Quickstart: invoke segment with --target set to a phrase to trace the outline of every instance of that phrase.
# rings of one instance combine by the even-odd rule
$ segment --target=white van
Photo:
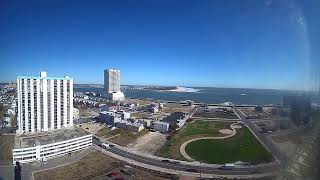
[[[102,147],[105,149],[109,149],[110,148],[110,144],[104,143],[102,143]]]

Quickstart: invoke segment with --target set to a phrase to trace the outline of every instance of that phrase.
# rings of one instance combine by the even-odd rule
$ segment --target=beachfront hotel
[[[17,119],[17,123],[18,127],[17,134],[28,133],[32,133],[51,130],[58,129],[65,127],[73,126],[73,78],[66,76],[63,78],[51,77],[47,77],[47,72],[40,72],[40,77],[31,77],[19,76],[17,79],[18,112]]]
[[[120,87],[120,70],[116,69],[107,69],[105,70],[104,71],[104,87],[108,97],[112,100],[117,101],[123,100],[124,98],[124,94],[121,92]]]
[[[15,143],[12,152],[13,163],[17,162],[26,163],[37,161],[45,161],[50,158],[66,154],[85,149],[86,148],[92,146],[92,134],[86,132],[74,126],[73,125],[73,79],[67,76],[62,78],[54,77],[47,77],[47,72],[41,72],[39,77],[26,77],[22,76],[17,78],[18,110],[17,122],[18,126],[17,134],[15,138]]]

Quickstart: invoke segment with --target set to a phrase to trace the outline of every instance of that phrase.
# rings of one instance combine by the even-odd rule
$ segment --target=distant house
[[[76,120],[80,118],[79,115],[80,117],[79,113],[79,109],[75,108],[73,108],[73,119]]]
[[[145,128],[149,128],[151,125],[151,121],[149,120],[139,120],[141,124],[142,123],[143,124]]]
[[[129,130],[133,132],[139,132],[143,130],[144,128],[143,124],[142,124],[138,122],[132,122],[134,123],[127,124],[127,130]]]
[[[186,102],[188,106],[194,106],[194,101],[188,100]]]
[[[128,121],[121,120],[123,121],[119,121],[115,123],[115,125],[117,128],[126,129],[127,129],[127,125],[130,124]]]
[[[261,106],[255,106],[255,111],[262,112],[263,111],[263,107]]]
[[[169,130],[169,123],[160,121],[156,121],[155,123],[154,121],[154,130],[157,131],[164,133],[168,132]]]
[[[7,114],[4,114],[2,122],[2,127],[11,127],[11,115]]]
[[[175,112],[173,113],[169,116],[163,119],[162,121],[168,123],[170,125],[170,129],[174,129],[178,128],[178,129],[184,126],[186,122],[189,117],[189,116],[188,112]]]
[[[125,120],[130,118],[130,113],[128,112],[123,111],[119,111],[115,113],[117,113],[120,114],[122,119],[126,119]]]
[[[101,104],[100,103],[99,108],[101,112],[104,111],[109,111],[109,106],[105,104]]]
[[[11,108],[10,108],[7,110],[7,114],[11,115],[15,115],[15,110]]]
[[[161,110],[163,109],[163,104],[161,103],[152,103],[147,105],[146,105],[142,107],[140,107],[140,111],[141,110],[147,111],[153,113],[157,113]]]

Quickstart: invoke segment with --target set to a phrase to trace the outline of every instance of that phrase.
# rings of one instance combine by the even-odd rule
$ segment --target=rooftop
[[[73,78],[68,77],[70,76],[64,76],[63,78],[61,77],[47,77],[47,72],[42,71],[41,73],[40,71],[40,76],[18,76],[17,79],[40,79],[55,80],[72,80]]]
[[[64,141],[70,139],[87,135],[87,134],[88,133],[83,130],[73,127],[68,127],[70,128],[66,128],[50,131],[37,133],[29,134],[28,135],[24,134],[20,136],[17,135],[15,139],[15,143],[14,148],[23,148],[32,147],[36,145],[43,145],[58,142]]]
[[[66,77],[44,77],[30,76],[18,76],[17,79],[39,79],[54,80],[70,80],[74,78]]]
[[[187,114],[187,112],[175,112],[173,113],[169,116],[166,117],[161,121],[166,122],[170,124],[174,124],[177,123],[180,119],[184,118]]]

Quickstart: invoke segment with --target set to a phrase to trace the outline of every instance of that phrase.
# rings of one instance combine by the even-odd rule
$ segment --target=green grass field
[[[199,120],[198,122],[197,120],[193,122],[188,124],[179,132],[179,136],[182,137],[190,136],[195,135],[199,135],[216,136],[223,135],[218,132],[219,129],[228,128],[226,129],[230,128],[231,123],[227,123],[222,121],[217,121],[213,122],[207,121],[203,121]]]
[[[201,140],[195,141],[191,143],[186,146],[186,151],[188,155],[197,160],[201,160],[202,162],[218,164],[228,163],[237,161],[250,162],[254,164],[259,163],[272,161],[272,155],[264,148],[247,128],[242,128],[236,136],[227,139],[221,140]]]
[[[219,129],[225,128],[229,129],[231,123],[227,122],[211,121],[205,121],[195,120],[195,121],[191,123],[187,123],[181,130],[170,136],[167,140],[166,144],[156,152],[157,157],[158,156],[165,157],[175,159],[186,160],[180,153],[180,147],[185,141],[198,137],[222,136],[224,135],[220,133],[219,134]]]

